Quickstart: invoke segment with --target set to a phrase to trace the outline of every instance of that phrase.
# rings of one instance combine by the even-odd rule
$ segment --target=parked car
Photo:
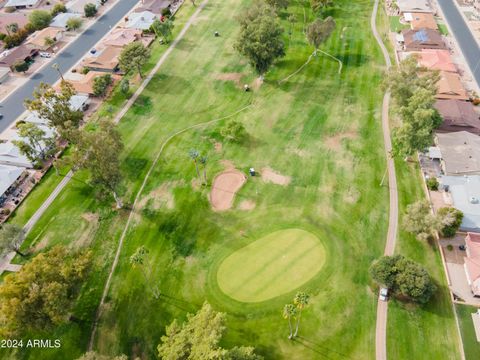
[[[3,114],[0,113],[0,120],[3,119]]]
[[[51,58],[52,56],[52,54],[47,52],[41,52],[39,53],[40,57],[45,58]]]
[[[94,48],[92,48],[90,51],[91,54],[94,54],[98,51]]]
[[[379,299],[382,301],[387,301],[388,297],[388,289],[386,288],[381,288],[380,291],[379,295]]]
[[[467,250],[466,249],[465,245],[459,245],[459,249],[463,251]]]

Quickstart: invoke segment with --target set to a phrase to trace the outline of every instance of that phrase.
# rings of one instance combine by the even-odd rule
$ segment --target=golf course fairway
[[[292,291],[311,280],[323,267],[325,260],[325,250],[322,244],[316,236],[304,230],[294,228],[273,232],[234,252],[225,259],[220,266],[217,275],[217,279],[220,289],[228,296],[238,301],[245,302],[261,302]]]

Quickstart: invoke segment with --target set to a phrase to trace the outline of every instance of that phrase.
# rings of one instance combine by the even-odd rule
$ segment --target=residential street
[[[137,4],[139,0],[118,0],[107,13],[103,15],[89,28],[84,31],[79,37],[60,52],[57,56],[52,59],[51,63],[47,65],[31,76],[31,78],[23,85],[10,94],[10,96],[0,103],[0,112],[5,116],[0,121],[0,133],[8,128],[25,110],[23,103],[23,99],[31,97],[34,90],[42,81],[51,84],[55,83],[60,77],[59,73],[50,66],[57,62],[62,73],[66,72],[73,66],[119,21]]]
[[[450,28],[469,66],[478,86],[480,87],[480,48],[478,44],[464,20],[457,7],[454,3],[455,0],[437,0],[443,13],[444,17]]]

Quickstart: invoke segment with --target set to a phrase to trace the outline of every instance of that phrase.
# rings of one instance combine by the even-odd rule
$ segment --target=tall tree
[[[314,46],[315,50],[314,54],[316,55],[319,47],[331,34],[334,31],[336,24],[333,18],[330,16],[323,20],[318,18],[310,24],[307,28],[307,38],[310,44]]]
[[[296,337],[298,333],[301,316],[303,309],[309,304],[310,296],[310,295],[304,292],[299,292],[295,295],[294,299],[294,303],[298,310],[298,314],[297,319],[295,332],[293,336],[294,337]]]
[[[26,255],[20,251],[20,247],[25,237],[25,233],[23,229],[19,226],[15,224],[8,223],[4,223],[0,229],[0,256],[5,254],[6,252],[13,251],[22,257]]]
[[[18,272],[7,275],[0,287],[0,336],[16,336],[40,330],[47,331],[56,325],[66,322],[74,299],[80,287],[81,282],[85,279],[91,260],[91,253],[87,251],[73,254],[71,250],[61,246],[56,246],[47,252],[39,254],[21,268]]]
[[[175,319],[166,329],[166,335],[161,337],[161,342],[158,346],[158,354],[161,359],[168,360],[188,359],[193,360],[217,359],[234,360],[261,360],[262,357],[254,354],[252,348],[248,347],[236,347],[230,350],[224,349],[219,346],[222,337],[226,330],[225,321],[225,314],[214,311],[208,303],[204,303],[201,309],[194,315],[188,313],[186,322],[180,325]]]
[[[144,277],[146,283],[153,295],[156,300],[160,297],[160,291],[157,285],[152,284],[151,273],[152,275],[152,266],[148,259],[149,250],[144,246],[140,246],[130,258],[130,263],[132,267],[140,269]]]
[[[461,211],[455,208],[451,207],[442,207],[437,213],[437,217],[440,223],[440,231],[443,237],[453,237],[456,233],[460,227],[463,219],[464,215]]]
[[[200,173],[199,171],[198,162],[200,155],[199,151],[195,149],[191,149],[189,152],[189,157],[191,158],[195,165],[196,173],[199,180],[200,178]]]
[[[82,129],[77,143],[74,152],[71,157],[74,168],[79,169],[87,169],[90,173],[91,179],[91,183],[102,192],[108,191],[112,193],[118,208],[124,207],[118,193],[118,188],[122,179],[119,156],[123,148],[123,145],[120,134],[113,123],[108,120],[100,120],[96,131],[90,131]]]
[[[40,117],[48,122],[48,125],[55,128],[61,137],[69,141],[68,135],[71,129],[77,129],[84,115],[81,111],[72,109],[70,101],[75,94],[75,91],[72,85],[66,81],[62,81],[60,85],[60,92],[57,92],[49,85],[42,82],[34,92],[33,99],[25,99],[25,105],[28,110],[35,113]]]
[[[418,88],[414,94],[408,100],[406,106],[402,106],[399,110],[402,120],[401,125],[393,129],[393,154],[399,156],[411,156],[417,151],[422,151],[433,143],[433,130],[441,124],[441,118],[438,112],[433,106],[435,98],[431,91],[425,88]]]
[[[298,314],[298,310],[296,306],[293,304],[286,304],[283,309],[283,317],[288,320],[289,326],[289,334],[288,339],[292,339],[293,337],[293,329],[292,320],[296,318]]]
[[[150,50],[144,46],[142,42],[136,41],[131,43],[124,47],[120,55],[119,60],[119,66],[123,72],[128,73],[132,69],[136,69],[143,80],[142,68],[147,62],[149,58],[150,54]]]
[[[167,44],[170,40],[172,35],[172,32],[174,25],[173,21],[168,18],[167,18],[162,21],[158,20],[160,19],[155,19],[154,23],[152,24],[152,28],[158,38],[162,37]]]
[[[440,229],[440,224],[437,218],[431,213],[429,204],[425,201],[418,201],[418,202],[408,205],[403,221],[403,225],[406,231],[410,232],[416,235],[419,240],[427,240],[433,236],[435,232]]]
[[[40,30],[44,28],[48,27],[52,19],[52,15],[47,11],[43,10],[34,10],[29,14],[28,19],[31,26],[34,30]]]
[[[385,256],[373,262],[370,268],[370,275],[379,285],[387,287],[395,294],[410,298],[412,301],[424,304],[427,303],[436,290],[436,287],[427,271],[419,264],[400,255],[393,256]]]
[[[111,75],[110,74],[106,74],[101,76],[95,77],[93,84],[93,88],[92,86],[94,96],[99,97],[105,97],[105,96],[110,85],[112,84],[113,80]]]
[[[285,55],[284,44],[282,40],[283,29],[279,25],[277,18],[272,8],[265,4],[256,2],[239,17],[240,27],[240,31],[235,43],[234,47],[239,53],[247,58],[250,64],[263,79],[264,75],[277,59]]]
[[[36,124],[27,122],[17,125],[17,132],[20,137],[20,140],[12,140],[12,142],[19,148],[20,152],[24,155],[33,163],[39,160],[45,160],[48,155],[55,149],[55,138],[47,136],[45,131]]]

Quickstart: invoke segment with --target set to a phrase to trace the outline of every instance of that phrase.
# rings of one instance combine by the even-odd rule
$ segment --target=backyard
[[[338,75],[338,62],[320,54],[289,80],[281,81],[301,67],[314,51],[307,43],[302,29],[315,18],[304,1],[292,1],[289,9],[279,13],[285,31],[286,55],[267,75],[263,85],[232,46],[238,29],[236,17],[250,2],[245,0],[210,0],[136,103],[118,125],[125,144],[121,165],[125,177],[122,196],[131,206],[145,178],[149,174],[133,215],[100,319],[93,349],[108,355],[126,354],[130,357],[153,358],[166,325],[199,309],[204,301],[228,315],[228,331],[221,346],[252,345],[267,359],[372,359],[375,353],[376,293],[371,289],[368,269],[372,261],[383,253],[388,217],[388,187],[379,185],[386,169],[380,122],[382,57],[370,31],[371,1],[339,1],[322,15],[336,18],[336,31],[321,48],[343,61],[343,71]],[[99,199],[87,182],[87,174],[79,172],[31,231],[24,246],[37,253],[60,243],[75,249],[91,246],[95,255],[93,269],[72,312],[76,319],[51,332],[29,334],[61,339],[63,347],[56,349],[1,353],[2,357],[27,359],[76,358],[87,350],[92,324],[129,210],[114,211],[111,199]],[[426,359],[457,359],[457,335],[437,250],[401,234],[400,251],[427,265],[440,288],[436,301],[422,309],[392,301],[389,317],[389,347],[392,358],[407,358],[419,353]],[[234,198],[231,210],[213,212],[209,201],[215,176],[226,169],[236,169],[247,175],[250,167],[258,168],[258,176],[249,176]],[[294,341],[288,340],[288,323],[280,316],[284,304],[289,303],[297,290],[307,291],[313,298],[304,312],[299,337]],[[417,170],[399,163],[401,206],[422,195]],[[140,271],[130,265],[130,256],[142,245],[147,248],[151,283],[158,287],[162,295],[155,300]],[[221,129],[231,119],[243,123],[249,135],[241,142],[225,141]],[[208,186],[203,186],[189,153],[193,148],[207,158],[205,167]],[[193,12],[193,6],[187,1],[177,17],[176,32]],[[34,207],[48,192],[40,189],[30,201]],[[249,84],[252,91],[243,92],[243,84]],[[29,216],[18,215],[20,224]],[[114,107],[122,102],[113,97]],[[286,21],[294,13],[296,21]],[[19,214],[32,214],[31,208]]]

